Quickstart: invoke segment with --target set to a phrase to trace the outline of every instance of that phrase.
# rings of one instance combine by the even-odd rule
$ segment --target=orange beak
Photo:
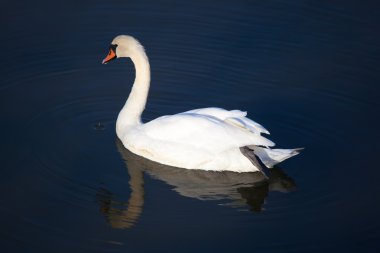
[[[116,54],[113,48],[110,48],[108,55],[103,59],[102,64],[106,64],[112,60],[116,58]]]

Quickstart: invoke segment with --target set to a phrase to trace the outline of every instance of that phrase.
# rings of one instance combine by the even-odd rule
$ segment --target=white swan
[[[135,82],[125,105],[120,112],[116,124],[116,134],[126,148],[136,154],[159,163],[182,168],[221,171],[251,172],[256,171],[261,171],[261,167],[255,158],[256,154],[266,166],[270,167],[288,158],[298,154],[299,149],[271,149],[274,143],[261,135],[261,133],[270,134],[264,127],[246,117],[247,113],[237,110],[228,111],[220,108],[210,108],[198,109],[168,116],[163,116],[144,124],[141,121],[141,116],[146,104],[150,83],[150,67],[148,59],[143,47],[135,38],[125,35],[120,35],[113,40],[110,47],[109,53],[103,61],[103,64],[120,57],[130,57],[134,64],[136,72]]]

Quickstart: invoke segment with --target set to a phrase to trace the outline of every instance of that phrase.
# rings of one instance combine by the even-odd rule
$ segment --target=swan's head
[[[131,36],[125,35],[120,35],[116,37],[115,37],[111,43],[111,45],[109,49],[109,52],[105,58],[102,63],[105,64],[117,58],[126,57],[130,57],[139,52],[144,52],[144,48],[143,47],[136,39]]]

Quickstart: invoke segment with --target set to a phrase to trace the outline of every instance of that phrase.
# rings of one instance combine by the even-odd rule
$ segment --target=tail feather
[[[275,165],[283,161],[300,153],[300,151],[304,148],[288,149],[275,149],[265,148],[254,146],[249,146],[249,148],[253,150],[255,155],[259,158],[266,167],[271,168]]]

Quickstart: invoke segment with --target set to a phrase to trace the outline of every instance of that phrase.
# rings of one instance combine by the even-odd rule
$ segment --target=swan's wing
[[[231,148],[237,148],[248,145],[265,146],[274,146],[274,143],[262,136],[253,133],[229,123],[216,117],[212,116],[188,112],[169,116],[164,116],[156,119],[143,125],[141,129],[145,135],[155,140],[161,140],[162,142],[186,145],[199,149],[215,153],[221,152]]]
[[[247,113],[239,110],[233,110],[229,111],[221,108],[210,107],[210,108],[195,109],[190,111],[184,112],[184,114],[188,113],[204,115],[208,116],[212,116],[226,122],[227,123],[244,129],[259,135],[261,133],[269,134],[268,130],[258,123],[246,117]]]
[[[184,112],[185,113],[192,113],[206,115],[215,117],[221,120],[224,120],[231,117],[236,117],[240,118],[241,117],[245,117],[247,114],[247,112],[245,112],[238,110],[233,110],[229,111],[221,108],[212,107],[208,107],[210,108],[206,108],[196,109]]]

